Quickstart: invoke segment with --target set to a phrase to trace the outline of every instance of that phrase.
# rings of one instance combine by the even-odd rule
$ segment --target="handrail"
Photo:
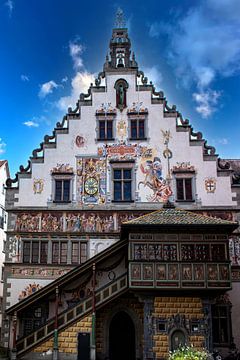
[[[50,318],[45,325],[35,330],[30,334],[17,340],[16,344],[18,357],[24,354],[44,341],[53,336],[54,332],[54,328],[55,318]],[[73,307],[64,311],[58,315],[58,330],[60,331],[67,327],[74,322],[84,317],[91,312],[92,308],[92,296],[86,298],[77,304]],[[119,277],[96,291],[95,298],[96,296],[96,307],[97,309],[116,296],[121,293],[128,288],[128,277],[126,272]]]

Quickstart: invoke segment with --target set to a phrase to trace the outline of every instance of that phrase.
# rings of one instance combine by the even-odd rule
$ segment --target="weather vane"
[[[124,17],[124,14],[121,8],[118,8],[116,15],[116,17],[115,24],[116,28],[124,28],[126,24]]]

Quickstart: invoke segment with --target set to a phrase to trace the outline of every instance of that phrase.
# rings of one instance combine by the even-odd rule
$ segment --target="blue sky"
[[[188,118],[196,131],[202,131],[209,144],[215,146],[219,155],[224,158],[240,158],[240,109],[239,105],[240,71],[240,0],[152,0],[144,1],[138,0],[113,2],[104,0],[87,2],[78,0],[0,0],[0,105],[0,158],[8,160],[12,178],[22,163],[25,167],[33,149],[37,148],[45,134],[51,134],[56,122],[61,120],[69,105],[74,106],[80,93],[86,90],[93,78],[102,68],[108,48],[117,8],[121,7],[124,12],[132,44],[139,66],[155,84],[158,90],[164,90],[170,105],[175,104],[184,117]]]

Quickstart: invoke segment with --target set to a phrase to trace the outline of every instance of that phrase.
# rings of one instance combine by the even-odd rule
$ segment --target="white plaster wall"
[[[115,239],[90,239],[90,257],[94,256],[100,252],[104,250],[108,247],[115,243],[115,242],[119,240]]]
[[[151,104],[151,91],[136,91],[136,82],[134,74],[109,74],[107,78],[107,93],[93,93],[93,106],[83,106],[81,109],[81,120],[69,120],[69,134],[57,134],[56,144],[57,148],[48,148],[44,150],[44,164],[32,164],[32,179],[20,179],[19,196],[19,201],[16,206],[31,206],[41,207],[46,206],[53,192],[51,169],[57,165],[57,163],[68,164],[74,169],[74,173],[76,173],[76,156],[85,155],[97,155],[97,149],[102,143],[96,141],[96,109],[99,109],[103,102],[110,102],[114,108],[116,104],[116,96],[114,85],[118,79],[123,78],[128,82],[129,86],[127,93],[127,104],[130,108],[133,102],[140,101],[148,109],[147,128],[148,140],[137,144],[146,146],[157,150],[157,156],[161,158],[163,169],[163,177],[166,177],[167,171],[167,161],[163,156],[163,151],[165,147],[163,143],[163,136],[161,130],[170,130],[171,134],[171,138],[169,142],[169,148],[174,155],[170,161],[171,168],[178,162],[188,162],[196,168],[196,192],[203,206],[230,206],[236,204],[232,200],[230,181],[230,177],[217,177],[216,165],[216,161],[203,161],[202,146],[190,146],[189,137],[189,132],[176,132],[176,119],[171,117],[167,118],[163,116],[163,106],[159,104]],[[216,179],[217,183],[215,193],[206,193],[204,180],[208,177],[212,177]],[[33,194],[33,183],[34,179],[43,179],[44,183],[44,188],[42,194]],[[147,196],[153,193],[148,187],[141,186],[139,192],[140,201],[144,202],[147,201]],[[136,161],[137,170],[136,177],[136,184],[143,180],[144,176],[139,168],[141,159],[139,157]],[[75,141],[76,135],[81,135],[87,140],[83,148],[77,148]],[[122,113],[117,111],[116,123],[122,119],[128,122],[127,115],[127,108]],[[73,201],[76,197],[76,183],[74,178],[73,189]],[[108,177],[108,192],[110,181]],[[174,190],[174,183],[170,184]]]
[[[22,291],[30,284],[38,284],[43,287],[44,286],[50,283],[53,280],[47,280],[29,278],[19,279],[8,278],[8,283],[10,286],[10,288],[8,284],[8,289],[9,296],[7,296],[6,301],[8,305],[7,308],[11,306],[12,306],[19,301],[19,296]]]

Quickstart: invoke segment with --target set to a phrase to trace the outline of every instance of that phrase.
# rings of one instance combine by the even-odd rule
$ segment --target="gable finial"
[[[116,15],[115,23],[115,27],[118,28],[123,28],[127,25],[126,24],[123,11],[121,8],[118,8]]]

